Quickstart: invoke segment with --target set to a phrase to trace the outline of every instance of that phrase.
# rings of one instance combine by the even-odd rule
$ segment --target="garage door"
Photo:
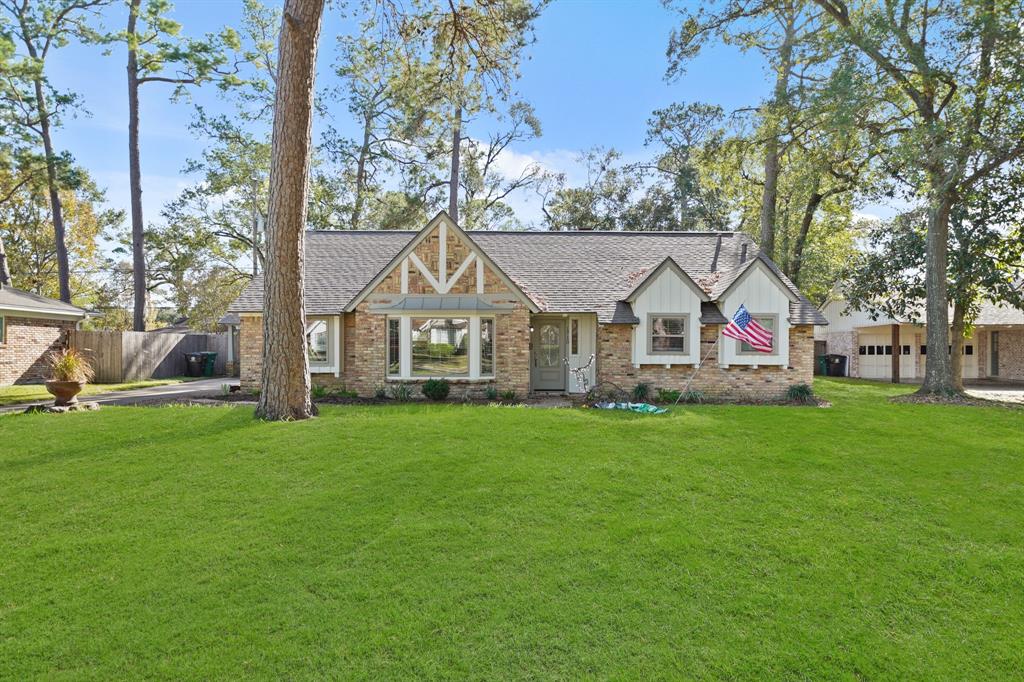
[[[891,335],[876,335],[862,334],[859,338],[859,356],[858,361],[860,378],[891,380],[891,364],[893,349],[891,345]],[[901,376],[905,367],[901,365]]]

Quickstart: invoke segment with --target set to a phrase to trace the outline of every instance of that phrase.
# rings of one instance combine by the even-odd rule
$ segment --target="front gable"
[[[540,308],[509,278],[491,260],[472,239],[442,212],[431,221],[409,243],[345,308],[349,312],[370,295],[451,296],[480,295],[503,295],[522,303],[536,313]]]

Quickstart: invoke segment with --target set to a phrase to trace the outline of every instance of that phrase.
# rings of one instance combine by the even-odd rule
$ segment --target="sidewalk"
[[[219,394],[224,384],[237,385],[239,379],[232,377],[218,377],[189,382],[98,394],[82,397],[81,402],[95,402],[104,405],[136,405],[173,400],[184,398],[206,397]],[[0,407],[0,414],[24,412],[29,406],[41,404],[41,400],[28,403]]]

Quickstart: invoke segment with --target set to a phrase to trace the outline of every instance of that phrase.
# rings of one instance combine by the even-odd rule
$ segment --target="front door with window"
[[[531,385],[533,390],[544,391],[566,391],[565,343],[566,339],[566,321],[563,319],[539,320],[534,321],[532,339]]]

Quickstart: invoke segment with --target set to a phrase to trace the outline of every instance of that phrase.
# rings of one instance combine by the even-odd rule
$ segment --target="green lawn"
[[[454,678],[1007,679],[1024,671],[1024,411],[889,403],[886,397],[913,388],[821,381],[817,390],[835,403],[833,409],[711,406],[678,408],[661,417],[595,411],[453,406],[323,407],[320,419],[301,423],[258,423],[247,408],[105,408],[98,413],[0,416],[0,679],[53,678]]]
[[[53,400],[53,396],[48,393],[43,384],[31,384],[0,387],[0,406]],[[173,379],[143,380],[123,383],[107,384],[87,384],[80,396],[96,395],[102,393],[130,390],[177,383],[190,380],[183,378],[171,378]]]

